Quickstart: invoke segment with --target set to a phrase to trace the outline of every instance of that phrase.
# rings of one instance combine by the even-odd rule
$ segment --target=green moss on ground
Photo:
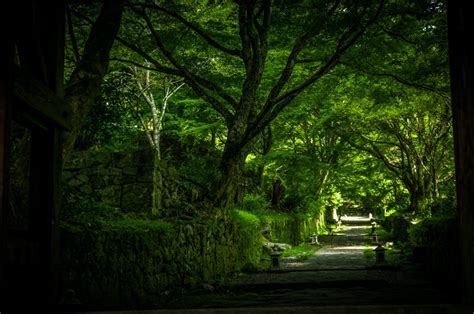
[[[314,255],[316,251],[317,251],[322,247],[319,245],[315,245],[308,243],[301,243],[301,244],[290,249],[283,251],[281,256],[284,257],[295,257],[298,262],[302,262],[306,260],[310,257]]]

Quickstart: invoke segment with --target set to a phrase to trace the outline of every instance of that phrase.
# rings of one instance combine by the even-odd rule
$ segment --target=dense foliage
[[[253,211],[269,209],[311,215],[355,210],[380,216],[397,215],[410,222],[454,210],[454,169],[447,56],[446,9],[444,1],[326,1],[310,0],[288,1],[136,1],[127,1],[122,9],[121,24],[108,58],[110,63],[94,103],[81,123],[82,127],[74,139],[76,150],[129,151],[147,149],[155,151],[153,171],[153,203],[143,211],[159,217],[171,217],[180,213],[200,215],[228,206],[238,206]],[[67,76],[73,78],[95,30],[93,26],[105,7],[70,3],[68,10]],[[166,193],[168,188],[180,193]],[[176,207],[189,208],[179,212]]]

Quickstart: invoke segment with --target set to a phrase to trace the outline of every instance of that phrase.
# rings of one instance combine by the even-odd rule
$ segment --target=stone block
[[[112,167],[106,167],[102,166],[98,168],[98,173],[99,175],[110,176],[118,176],[122,174],[122,170],[120,168]]]
[[[128,175],[136,175],[137,173],[137,168],[135,167],[124,167],[122,171],[123,174]]]
[[[151,207],[152,198],[151,195],[152,188],[151,184],[139,183],[132,184],[127,184],[123,185],[122,190],[122,198],[120,206],[124,212],[148,212]]]
[[[90,182],[89,181],[89,177],[87,175],[80,173],[82,174],[77,175],[76,178],[78,180],[83,182],[84,183]]]
[[[121,186],[117,185],[111,185],[106,187],[100,191],[101,201],[109,205],[116,207],[120,206],[121,192]]]
[[[137,182],[149,183],[151,184],[153,180],[153,167],[149,166],[147,167],[142,167],[138,168],[137,177],[136,176]]]
[[[91,186],[87,184],[86,184],[82,186],[81,187],[81,192],[87,194],[92,194],[93,190]]]

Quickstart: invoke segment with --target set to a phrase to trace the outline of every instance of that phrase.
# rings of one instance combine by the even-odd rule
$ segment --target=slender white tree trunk
[[[153,152],[152,194],[151,216],[157,216],[163,208],[163,179],[161,166],[162,162],[161,149],[161,133],[163,121],[168,105],[169,99],[185,84],[181,82],[174,82],[167,78],[166,77],[163,83],[163,96],[159,104],[159,106],[155,100],[155,96],[153,92],[151,79],[150,76],[150,70],[145,70],[144,81],[145,85],[144,86],[140,78],[140,73],[137,68],[134,68],[137,83],[140,90],[140,94],[147,104],[151,114],[151,120],[148,124],[140,114],[139,118]]]

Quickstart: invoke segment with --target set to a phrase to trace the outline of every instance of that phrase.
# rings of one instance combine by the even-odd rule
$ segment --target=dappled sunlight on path
[[[341,216],[341,220],[344,222],[351,223],[355,222],[359,222],[367,224],[367,225],[370,224],[370,219],[369,217],[357,216]]]
[[[322,248],[307,260],[303,262],[297,262],[296,259],[289,258],[283,261],[283,269],[302,269],[306,270],[343,269],[364,269],[371,265],[372,261],[368,261],[364,254],[364,250],[376,248],[372,240],[367,231],[370,226],[370,219],[366,217],[354,216],[342,217],[343,225],[335,230],[331,236],[321,236],[320,241]]]

